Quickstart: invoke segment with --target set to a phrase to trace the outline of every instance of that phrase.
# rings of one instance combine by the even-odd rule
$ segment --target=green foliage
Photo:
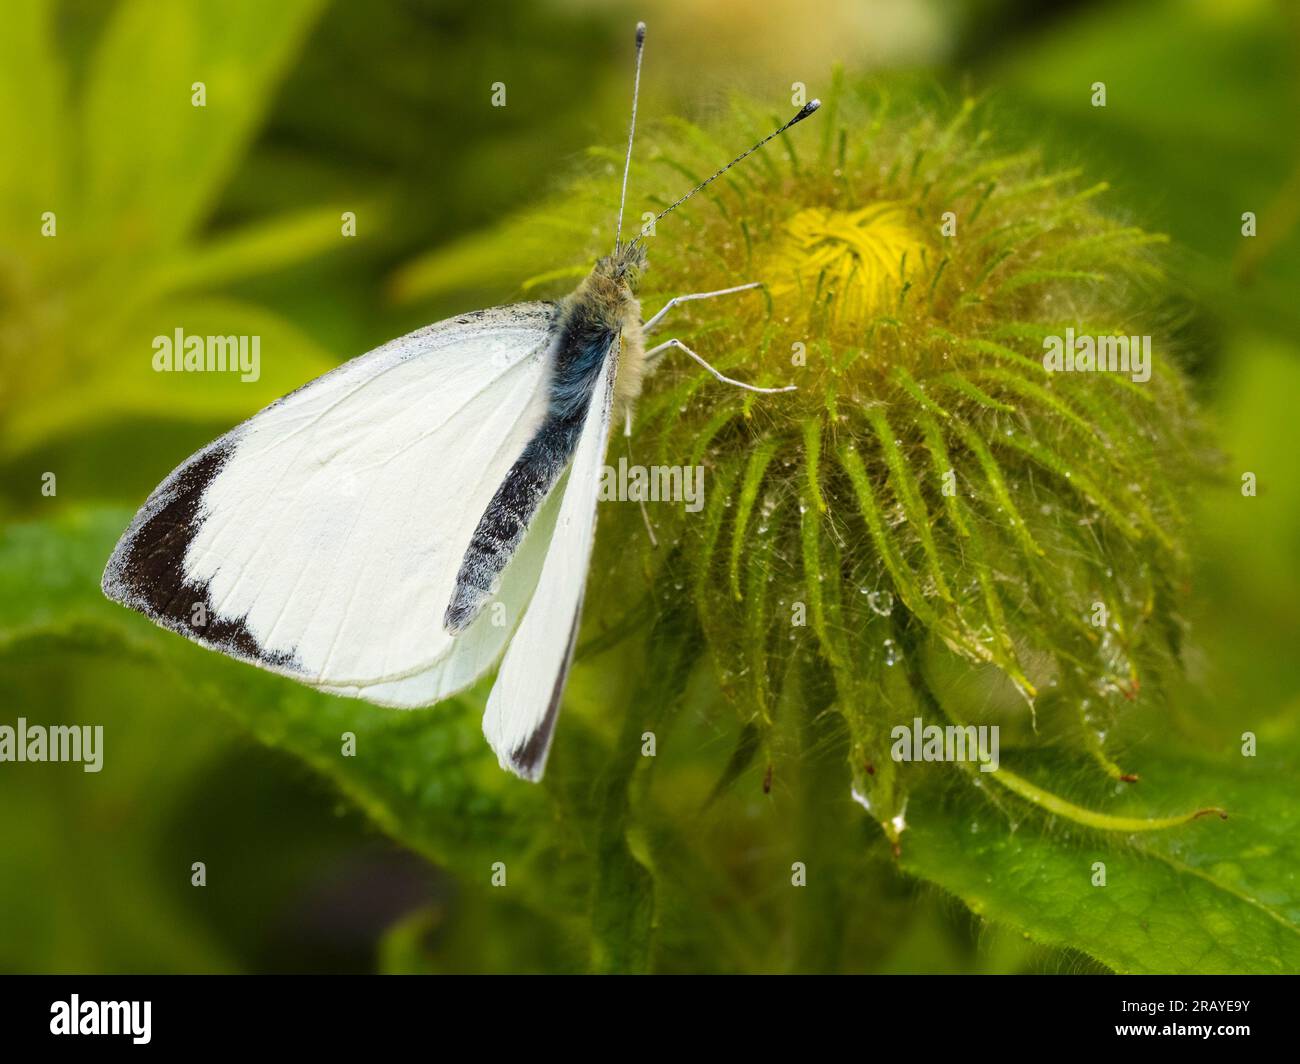
[[[199,232],[231,170],[247,148],[276,83],[320,6],[319,0],[158,5],[131,0],[116,7],[96,50],[85,83],[74,91],[56,47],[54,3],[28,3],[6,29],[0,76],[0,134],[8,146],[0,183],[5,238],[13,247],[0,261],[0,296],[7,320],[0,334],[0,370],[7,386],[0,395],[0,458],[46,445],[75,426],[80,432],[121,417],[182,414],[228,420],[248,413],[250,400],[270,401],[332,365],[332,360],[297,328],[262,309],[199,293],[198,289],[293,264],[340,244],[339,211],[323,208],[256,223],[208,244]],[[262,336],[265,372],[256,383],[241,383],[235,374],[185,383],[151,368],[152,338],[179,328],[221,335],[243,332]],[[206,84],[206,107],[192,106],[190,85],[198,79]],[[42,214],[55,215],[55,235],[42,235]]]
[[[989,808],[919,795],[908,806],[912,826],[903,855],[903,867],[956,893],[976,914],[1026,930],[1036,941],[1079,949],[1120,973],[1295,972],[1300,964],[1300,895],[1286,885],[1300,857],[1294,802],[1273,784],[1277,777],[1293,777],[1300,765],[1294,744],[1283,753],[1252,761],[1227,748],[1212,758],[1184,747],[1146,751],[1142,800],[1111,796],[1107,804],[1134,812],[1156,805],[1172,810],[1190,808],[1208,793],[1233,812],[1226,823],[1209,816],[1178,830],[1109,837],[1089,832],[1062,818],[1045,827],[994,813]],[[1095,861],[1104,865],[1105,885],[1095,885]],[[1054,779],[1072,776],[1068,768],[1057,765]]]
[[[391,837],[457,873],[467,894],[468,925],[502,920],[519,928],[519,948],[497,956],[500,967],[611,970],[827,970],[856,965],[852,947],[884,932],[878,916],[901,903],[887,857],[861,824],[837,777],[846,735],[820,707],[784,706],[784,746],[794,752],[775,777],[775,805],[757,822],[749,799],[711,786],[722,759],[695,748],[688,719],[701,709],[698,641],[688,615],[667,615],[621,656],[589,651],[580,665],[551,770],[540,788],[502,774],[478,732],[479,696],[405,714],[327,696],[206,652],[101,599],[97,587],[100,564],[129,514],[112,510],[11,527],[0,542],[0,670],[28,660],[111,655],[163,670],[192,706],[218,706],[261,742],[305,760]],[[960,895],[977,913],[1021,929],[1042,943],[1081,951],[1120,971],[1274,971],[1300,968],[1300,900],[1293,881],[1297,810],[1272,781],[1295,771],[1299,751],[1294,726],[1270,738],[1270,753],[1225,774],[1222,761],[1171,749],[1147,756],[1152,778],[1140,795],[1100,793],[1090,775],[1059,765],[1052,778],[1077,780],[1086,800],[1118,818],[1177,812],[1208,794],[1233,812],[1227,823],[1206,819],[1172,833],[1095,833],[1061,817],[1050,821],[986,795],[991,783],[957,793],[930,777],[908,804],[903,867]],[[406,968],[438,965],[421,946],[440,914],[428,910],[385,946],[386,962]],[[110,720],[110,758],[139,748]],[[755,794],[761,772],[741,768],[732,787]],[[806,891],[788,886],[794,859],[810,868]],[[655,730],[661,756],[640,757],[640,736]],[[1107,862],[1108,886],[1091,886],[1093,860]],[[488,886],[497,861],[507,866],[508,890]],[[799,944],[792,959],[778,944],[786,926]],[[356,734],[356,757],[342,756],[344,732]],[[897,912],[895,936],[909,929]]]

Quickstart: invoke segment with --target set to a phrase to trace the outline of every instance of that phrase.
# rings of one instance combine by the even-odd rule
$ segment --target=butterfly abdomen
[[[461,563],[452,598],[444,618],[445,629],[454,634],[466,629],[496,590],[496,581],[518,548],[534,516],[569,462],[580,435],[586,408],[586,403],[577,417],[547,416],[497,490],[477,526]]]

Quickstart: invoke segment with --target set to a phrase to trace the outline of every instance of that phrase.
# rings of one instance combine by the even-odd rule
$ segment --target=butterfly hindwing
[[[538,780],[543,773],[578,630],[594,534],[602,465],[609,437],[618,356],[611,351],[592,394],[558,508],[555,528],[532,599],[509,645],[486,708],[482,728],[503,767],[528,780]]]

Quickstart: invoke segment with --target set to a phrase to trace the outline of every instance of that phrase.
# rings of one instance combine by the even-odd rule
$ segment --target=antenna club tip
[[[797,122],[801,122],[817,109],[822,106],[822,101],[818,100],[810,100],[800,108],[800,112],[790,119],[789,124],[793,126]]]
[[[645,22],[639,21],[636,26],[636,44],[640,47],[644,42],[647,28]]]

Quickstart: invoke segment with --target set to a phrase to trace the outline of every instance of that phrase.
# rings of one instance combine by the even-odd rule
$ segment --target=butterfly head
[[[634,294],[639,283],[640,277],[647,265],[647,258],[644,246],[635,241],[618,246],[612,253],[599,259],[595,265],[593,273],[606,279],[615,286],[626,289],[629,295]]]
[[[618,384],[616,401],[620,406],[635,399],[640,390],[644,349],[640,303],[635,294],[641,273],[646,268],[646,255],[644,247],[635,243],[619,244],[612,253],[597,260],[591,272],[569,298],[568,322],[580,324],[581,330],[604,350],[611,344],[617,343],[619,354]]]
[[[576,292],[578,303],[585,307],[590,318],[601,322],[612,332],[618,332],[640,323],[640,305],[635,293],[642,273],[646,267],[646,255],[644,247],[634,242],[620,245],[614,252],[597,260],[591,273]]]

